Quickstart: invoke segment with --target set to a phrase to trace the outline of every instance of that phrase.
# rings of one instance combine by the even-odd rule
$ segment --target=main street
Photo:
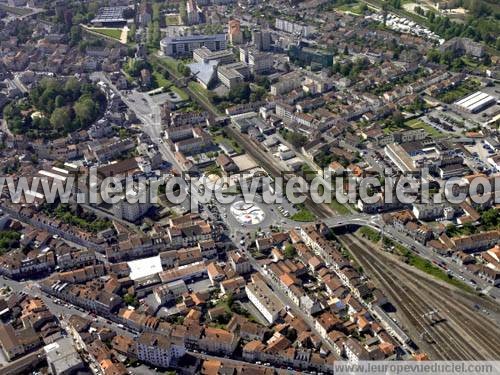
[[[177,161],[171,150],[163,143],[161,135],[163,130],[161,121],[160,108],[147,93],[142,93],[132,90],[130,94],[126,94],[122,91],[117,89],[105,73],[101,72],[94,72],[91,77],[94,79],[103,81],[113,92],[114,94],[119,96],[122,100],[136,115],[140,122],[141,130],[150,137],[151,141],[155,144],[162,155],[163,159],[168,161],[181,173],[184,169]]]

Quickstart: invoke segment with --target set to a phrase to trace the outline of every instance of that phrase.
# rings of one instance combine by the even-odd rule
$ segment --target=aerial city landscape
[[[500,374],[500,2],[491,0],[0,0],[0,374],[68,375],[181,374],[215,375],[445,373]],[[459,370],[367,369],[366,363],[453,363],[466,364]]]

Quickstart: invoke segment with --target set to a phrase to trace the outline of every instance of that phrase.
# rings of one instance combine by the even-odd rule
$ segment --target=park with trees
[[[73,77],[66,80],[61,80],[53,78],[44,78],[31,90],[27,96],[15,102],[8,104],[4,109],[3,114],[10,130],[13,134],[23,134],[32,139],[40,138],[53,139],[64,136],[71,132],[86,128],[96,121],[102,114],[106,107],[106,95],[93,84],[83,82]]]

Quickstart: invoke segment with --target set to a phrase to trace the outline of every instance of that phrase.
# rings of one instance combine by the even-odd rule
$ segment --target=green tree
[[[481,216],[481,220],[484,226],[489,229],[497,227],[500,223],[500,215],[498,211],[498,210],[493,208],[483,212]]]
[[[399,127],[403,127],[404,123],[404,118],[400,111],[397,111],[393,114],[392,119],[392,120],[395,126]]]
[[[81,31],[79,26],[72,26],[70,30],[70,44],[73,45],[77,45],[81,40]]]
[[[125,293],[123,300],[125,304],[131,306],[135,307],[139,305],[139,303],[137,299],[134,296],[127,293],[126,295]]]
[[[61,107],[63,108],[56,108],[53,112],[50,118],[50,123],[54,129],[59,130],[65,129],[71,122],[71,114],[70,109],[66,107]]]
[[[307,142],[307,138],[306,136],[299,133],[297,132],[289,131],[284,134],[285,141],[286,140],[293,145],[292,146],[298,149],[305,145]]]
[[[246,83],[241,83],[236,85],[232,88],[230,90],[228,94],[228,98],[230,101],[237,102],[247,101],[249,98],[251,94],[251,90],[249,84],[245,82]]]
[[[65,103],[64,104],[64,100],[63,96],[59,95],[58,95],[55,100],[55,104],[56,108],[58,108],[63,107]]]
[[[76,100],[80,94],[81,86],[79,81],[75,77],[71,77],[65,82],[64,86],[64,90],[66,94],[70,96],[71,100]]]
[[[79,120],[81,125],[86,125],[90,123],[94,120],[98,110],[92,98],[86,96],[81,98],[75,103],[74,108],[76,118]]]
[[[294,246],[290,244],[288,244],[285,246],[284,253],[285,257],[288,259],[293,259],[296,255],[296,251]]]

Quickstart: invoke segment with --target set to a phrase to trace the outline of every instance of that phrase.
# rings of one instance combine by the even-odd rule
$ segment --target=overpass
[[[380,215],[351,214],[353,215],[348,215],[336,216],[323,219],[319,221],[325,224],[331,228],[336,228],[351,225],[362,226],[366,226],[370,227],[375,230],[380,231],[384,230],[384,225],[382,219]]]

